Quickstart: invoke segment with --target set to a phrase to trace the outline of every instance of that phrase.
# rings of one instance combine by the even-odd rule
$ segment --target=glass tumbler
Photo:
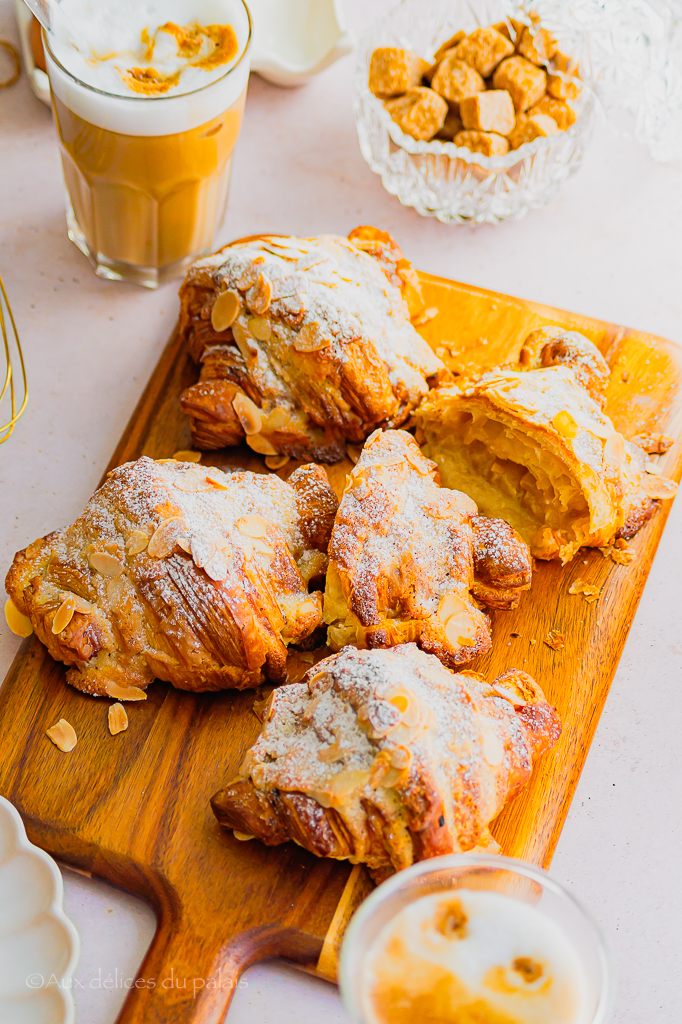
[[[215,232],[222,220],[226,204],[233,151],[240,130],[248,83],[251,18],[244,0],[236,0],[234,28],[240,45],[238,60],[220,78],[190,92],[166,96],[122,95],[105,92],[81,81],[63,66],[52,51],[50,33],[42,33],[59,141],[66,189],[66,212],[69,237],[90,260],[101,278],[128,281],[152,288],[180,274],[194,259],[211,251]]]
[[[420,862],[398,873],[382,884],[366,899],[352,919],[342,945],[339,976],[342,999],[347,1013],[353,1024],[375,1024],[376,1017],[371,1007],[370,992],[371,976],[367,968],[373,947],[383,928],[404,908],[425,896],[436,894],[456,894],[458,890],[494,892],[532,906],[558,928],[573,950],[581,969],[583,994],[579,1024],[606,1024],[610,1017],[614,995],[613,974],[609,957],[599,929],[573,896],[541,870],[522,861],[496,855],[466,853],[437,857]]]

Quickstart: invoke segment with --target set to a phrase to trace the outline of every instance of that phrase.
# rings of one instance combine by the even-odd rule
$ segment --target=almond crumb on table
[[[600,587],[586,582],[582,580],[576,580],[569,588],[568,593],[572,595],[582,595],[587,603],[593,603],[598,600],[601,591]]]
[[[127,713],[124,707],[121,703],[115,703],[108,708],[108,725],[111,735],[116,735],[128,728],[128,718]]]
[[[66,720],[62,718],[53,726],[46,730],[46,734],[53,743],[63,752],[69,752],[73,750],[78,741],[76,733],[72,725]]]
[[[554,650],[559,650],[565,647],[565,639],[562,633],[554,629],[549,631],[543,642]]]
[[[635,549],[629,545],[624,539],[618,538],[613,544],[599,549],[604,558],[611,558],[616,564],[629,565],[634,559],[636,555]]]

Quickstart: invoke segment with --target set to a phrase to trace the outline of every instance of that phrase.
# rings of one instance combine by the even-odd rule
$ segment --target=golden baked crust
[[[417,413],[417,423],[425,439],[424,452],[438,463],[444,485],[468,492],[484,513],[506,519],[530,545],[534,557],[570,561],[581,546],[607,546],[617,537],[631,538],[656,510],[655,499],[673,496],[678,485],[656,474],[641,448],[623,438],[602,409],[609,370],[598,350],[583,335],[552,327],[533,332],[525,342],[517,368],[504,367],[482,375],[477,381],[463,380],[427,396]]]
[[[328,644],[334,651],[350,643],[362,648],[390,647],[413,641],[452,668],[486,652],[491,646],[490,622],[471,596],[473,590],[481,600],[496,607],[514,607],[522,590],[530,587],[531,561],[527,545],[504,523],[477,517],[477,507],[465,493],[441,488],[437,466],[423,456],[414,438],[403,430],[373,433],[348,478],[332,534],[324,603],[324,619],[328,626]]]
[[[269,846],[292,840],[318,855],[367,864],[379,876],[429,857],[494,844],[488,830],[489,823],[529,780],[534,760],[557,741],[561,728],[558,716],[534,681],[521,670],[507,671],[491,684],[475,672],[450,673],[436,658],[409,644],[387,651],[360,651],[349,647],[312,667],[302,682],[275,689],[265,710],[263,731],[246,756],[237,777],[211,801],[220,824],[258,838]]]
[[[299,458],[335,462],[344,457],[346,442],[361,443],[377,426],[398,426],[406,420],[433,382],[448,373],[408,319],[423,308],[418,279],[392,238],[376,229],[362,227],[345,239],[330,235],[311,239],[268,237],[229,246],[192,266],[181,289],[180,328],[194,357],[202,366],[200,382],[184,391],[180,404],[191,419],[194,443],[200,448],[216,448],[245,441],[254,450],[264,455],[286,454]]]
[[[17,554],[6,580],[6,590],[19,610],[30,617],[36,633],[55,659],[68,665],[67,681],[88,693],[124,697],[131,688],[143,688],[157,676],[182,689],[198,691],[258,686],[265,676],[278,680],[284,678],[287,644],[301,641],[321,624],[321,594],[308,592],[308,579],[323,576],[336,499],[320,466],[299,468],[285,484],[278,476],[239,472],[229,474],[194,464],[144,458],[113,470],[73,525],[48,535]]]

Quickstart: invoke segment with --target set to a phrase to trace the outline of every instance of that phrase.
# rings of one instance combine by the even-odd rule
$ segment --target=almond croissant
[[[181,289],[180,329],[194,358],[201,362],[201,379],[181,395],[182,409],[190,416],[194,442],[198,448],[212,449],[244,442],[263,455],[285,454],[306,460],[338,461],[345,456],[346,442],[361,443],[378,425],[395,426],[404,423],[434,381],[448,372],[410,323],[411,310],[420,308],[419,282],[410,265],[390,237],[372,228],[359,228],[347,239],[329,235],[311,239],[267,237],[228,246],[192,266]]]
[[[658,475],[645,456],[644,449],[622,437],[603,410],[610,369],[596,347],[582,335],[549,326],[532,333],[526,340],[517,367],[502,367],[482,375],[477,381],[464,379],[427,395],[417,414],[417,424],[425,439],[424,452],[437,462],[444,486],[465,490],[475,500],[483,514],[503,517],[523,536],[536,558],[571,561],[581,546],[605,547],[618,538],[630,539],[656,510],[655,499],[673,497],[678,487],[673,481]]]
[[[266,708],[262,733],[246,755],[237,778],[211,800],[219,823],[274,846],[291,839],[315,854],[365,864],[379,877],[428,857],[494,845],[487,826],[507,802],[527,784],[535,760],[555,743],[562,729],[557,715],[533,680],[519,669],[504,673],[491,684],[473,672],[451,673],[434,656],[423,653],[412,643],[389,650],[361,651],[349,647],[312,667],[302,682],[275,689]]]
[[[439,468],[422,454],[414,438],[404,430],[376,431],[367,442],[347,481],[332,534],[323,615],[328,626],[328,644],[334,651],[349,643],[363,648],[389,647],[412,641],[453,668],[487,651],[491,645],[491,623],[471,595],[484,604],[499,608],[516,607],[521,592],[530,587],[532,561],[527,544],[503,521],[478,516],[476,504],[464,493],[440,487]]]
[[[6,589],[19,612],[29,617],[37,635],[54,657],[68,665],[67,682],[88,693],[133,699],[144,697],[142,689],[157,676],[182,689],[198,691],[258,686],[264,677],[284,679],[287,645],[305,639],[321,624],[321,594],[308,592],[308,580],[325,574],[327,547],[337,503],[323,470],[314,464],[300,467],[286,483],[276,476],[237,471],[230,474],[194,464],[143,458],[114,469],[73,525],[38,540],[16,555],[6,580]]]

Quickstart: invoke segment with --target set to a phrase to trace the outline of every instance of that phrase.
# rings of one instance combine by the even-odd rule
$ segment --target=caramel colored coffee
[[[153,287],[178,274],[194,259],[212,250],[226,204],[232,155],[240,129],[248,83],[251,20],[244,0],[116,0],[95,4],[88,0],[59,0],[62,16],[42,38],[60,142],[66,188],[68,235],[94,265],[99,276]]]
[[[60,140],[64,175],[74,223],[69,224],[73,239],[103,266],[120,264],[157,270],[159,277],[181,266],[184,260],[211,248],[215,229],[222,217],[228,192],[231,158],[240,128],[246,93],[246,88],[232,106],[217,117],[193,129],[168,135],[124,135],[92,124],[71,111],[56,95],[53,100]]]

